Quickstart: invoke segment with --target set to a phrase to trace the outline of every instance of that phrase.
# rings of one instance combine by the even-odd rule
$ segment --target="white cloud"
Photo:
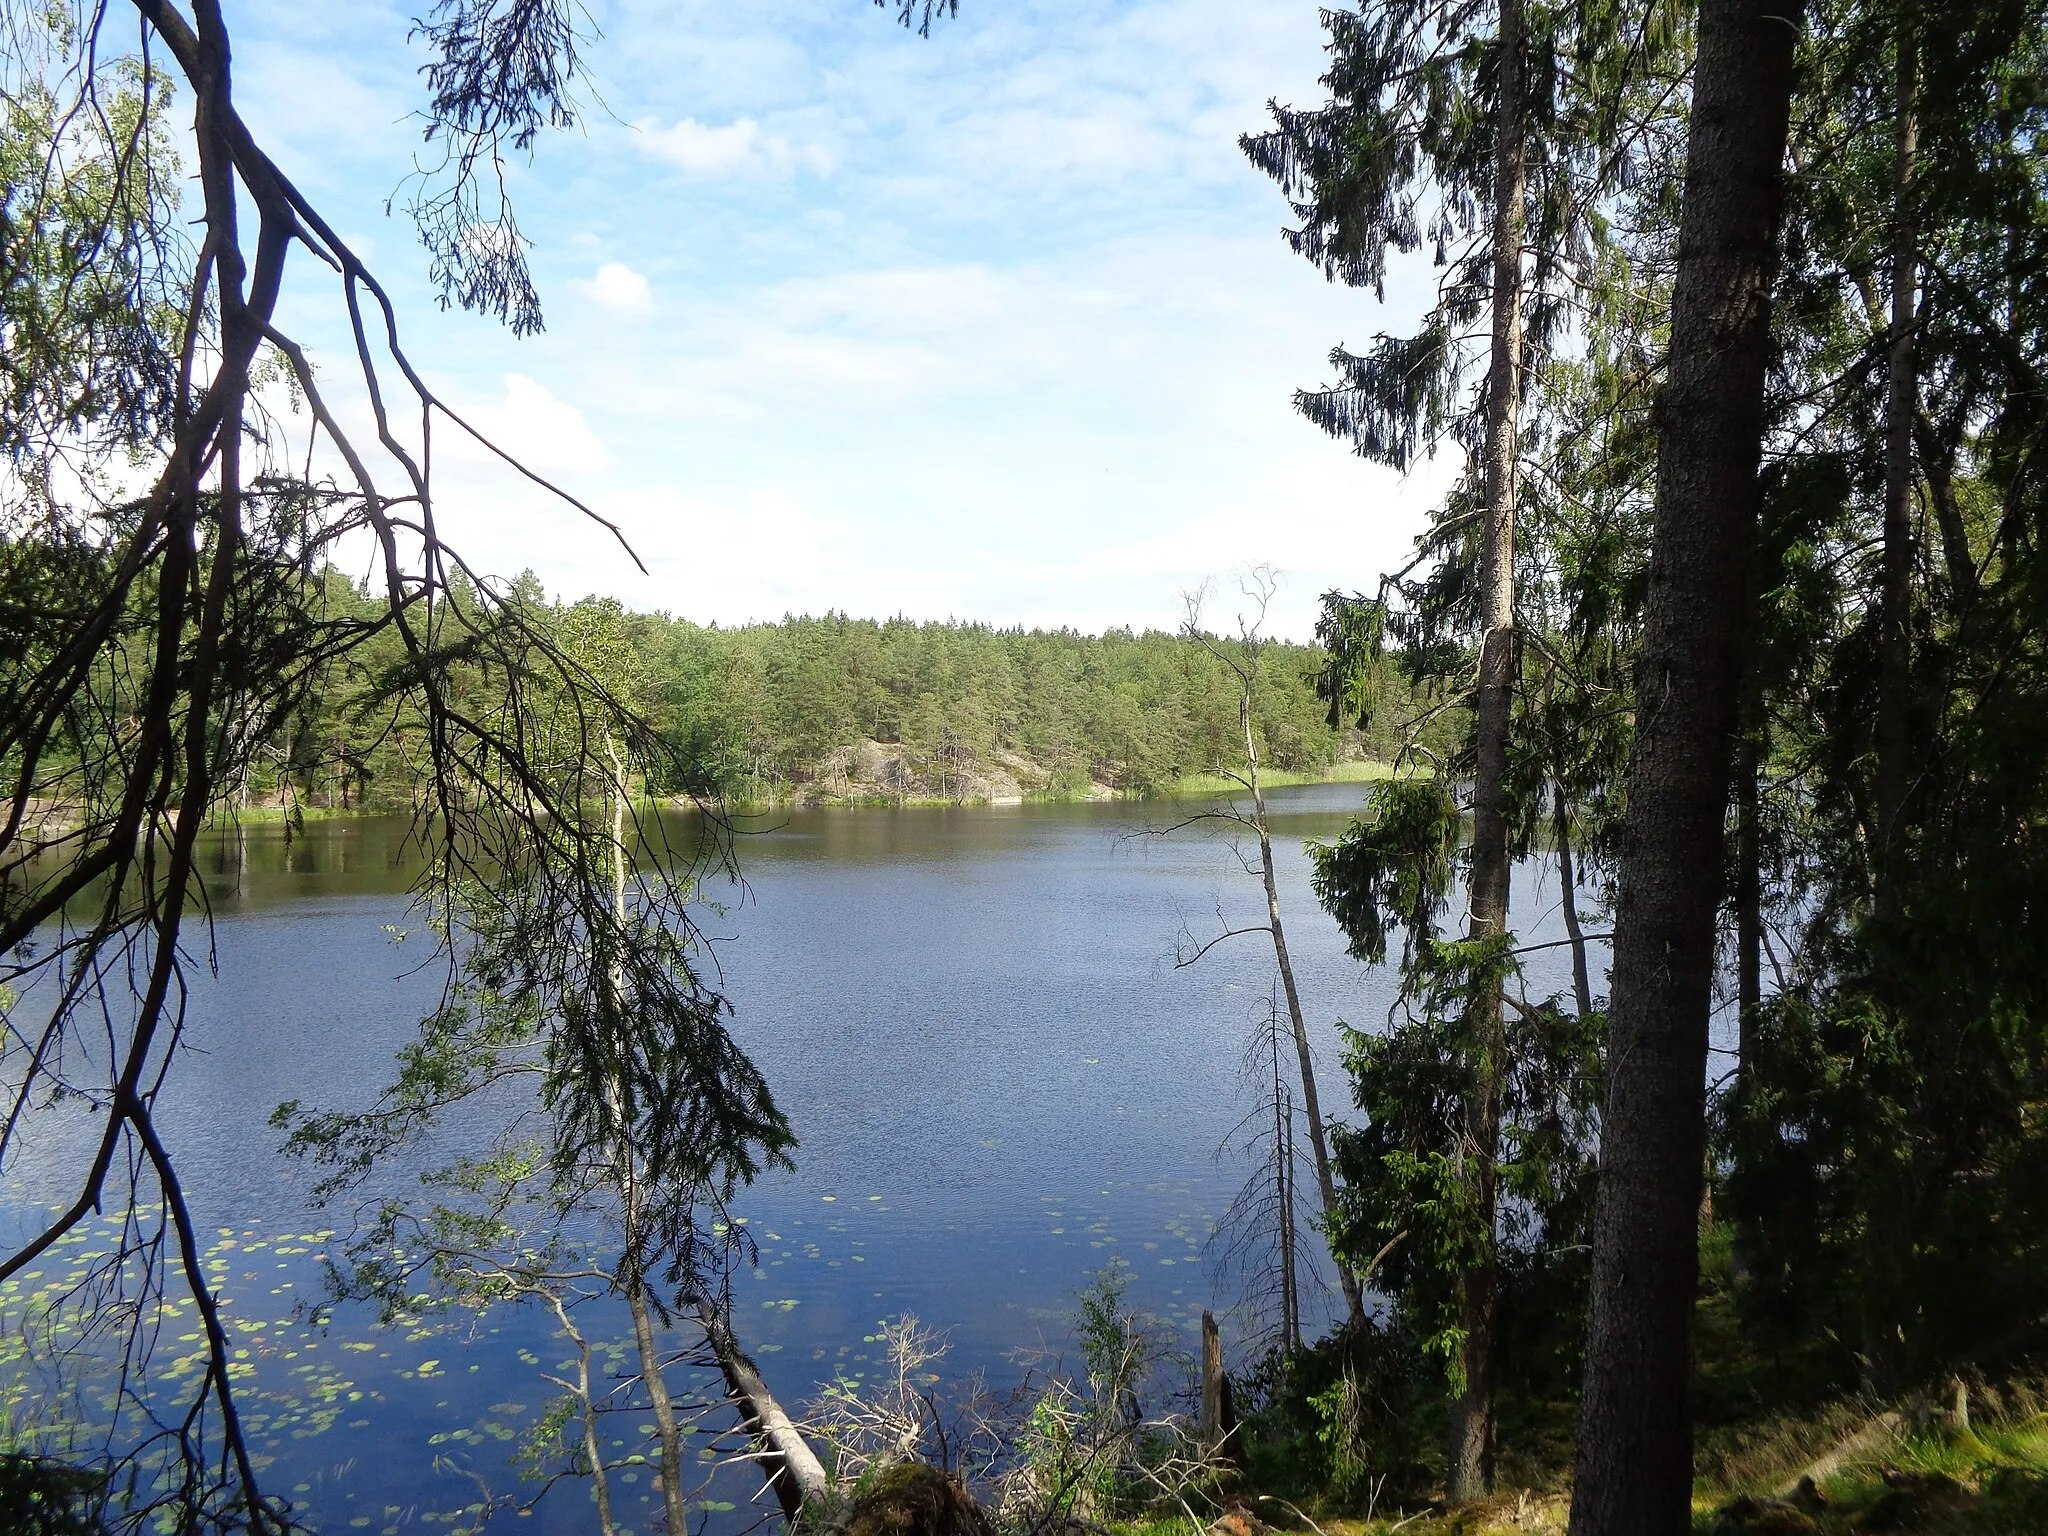
[[[1122,0],[1087,28],[1054,0],[977,4],[927,43],[842,0],[792,0],[772,10],[607,0],[606,91],[624,122],[550,140],[514,179],[550,313],[546,334],[518,340],[469,317],[434,312],[403,220],[383,230],[414,350],[492,435],[626,529],[650,576],[543,492],[436,431],[444,516],[485,570],[539,569],[552,591],[600,591],[721,621],[823,608],[1084,626],[1177,621],[1176,590],[1262,559],[1291,572],[1273,615],[1276,631],[1305,638],[1327,587],[1363,587],[1407,557],[1411,535],[1457,465],[1447,455],[1406,479],[1363,463],[1293,412],[1293,390],[1325,381],[1329,347],[1405,330],[1434,279],[1425,259],[1397,264],[1386,307],[1322,278],[1283,246],[1286,203],[1237,150],[1237,134],[1263,124],[1267,97],[1307,105],[1328,62],[1313,6],[1279,15],[1241,0]],[[401,20],[332,55],[396,100],[417,91]],[[412,154],[408,138],[381,169],[349,160],[350,196],[326,195],[342,218],[381,205]],[[352,341],[326,307],[304,319],[308,340],[346,361]],[[290,44],[299,24],[286,0],[246,0]]]
[[[609,262],[600,265],[592,279],[574,282],[572,286],[602,308],[615,314],[638,315],[647,313],[652,307],[652,292],[646,277],[623,263]]]
[[[579,472],[585,474],[608,468],[612,459],[603,442],[588,425],[582,411],[555,396],[547,387],[524,374],[508,373],[503,376],[504,396],[469,408],[463,414],[486,438],[528,467],[543,473]],[[495,457],[458,436],[448,456],[469,469],[502,464]]]
[[[786,178],[799,168],[822,174],[832,169],[832,157],[822,146],[795,146],[785,137],[765,131],[754,118],[745,116],[723,125],[712,125],[686,117],[664,129],[655,118],[642,118],[636,125],[635,143],[645,154],[694,176],[712,178],[749,174]]]

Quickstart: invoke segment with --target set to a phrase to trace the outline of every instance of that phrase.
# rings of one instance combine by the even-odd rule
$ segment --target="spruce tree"
[[[1744,595],[1757,515],[1765,385],[1798,15],[1751,0],[1718,0],[1702,7],[1671,326],[1670,363],[1659,404],[1657,501],[1617,910],[1589,1324],[1571,1528],[1575,1536],[1676,1536],[1692,1526],[1691,1332],[1704,1140],[1707,1027],[1715,958],[1717,882],[1743,663]]]
[[[1596,192],[1608,171],[1598,147],[1617,65],[1609,12],[1502,0],[1449,13],[1403,0],[1327,13],[1330,101],[1311,110],[1271,105],[1274,128],[1240,140],[1251,161],[1281,184],[1300,221],[1288,243],[1334,280],[1383,292],[1389,256],[1430,244],[1442,274],[1435,301],[1416,334],[1330,355],[1339,383],[1296,395],[1301,413],[1366,457],[1402,469],[1449,438],[1469,454],[1468,477],[1423,544],[1424,557],[1445,556],[1435,590],[1446,595],[1452,643],[1471,637],[1471,733],[1455,764],[1472,785],[1465,945],[1427,944],[1412,954],[1463,973],[1425,983],[1440,996],[1459,998],[1456,1161],[1470,1210],[1457,1288],[1449,1494],[1460,1502],[1491,1488],[1499,1289],[1496,1243],[1504,1084],[1511,1070],[1501,1000],[1513,942],[1508,927],[1512,847],[1511,725],[1520,655],[1515,585],[1522,411],[1530,379],[1564,324],[1563,300],[1597,242]]]

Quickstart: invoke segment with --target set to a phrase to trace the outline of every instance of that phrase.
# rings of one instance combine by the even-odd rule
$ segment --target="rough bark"
[[[1885,484],[1880,625],[1880,690],[1877,728],[1876,845],[1879,867],[1879,900],[1887,906],[1892,883],[1885,872],[1901,828],[1912,773],[1911,584],[1913,562],[1914,432],[1918,409],[1915,339],[1918,257],[1914,205],[1918,126],[1918,54],[1914,8],[1902,6],[1896,50],[1897,104],[1890,328],[1888,332],[1885,420]]]
[[[1736,812],[1734,916],[1736,925],[1737,1017],[1737,1059],[1733,1093],[1737,1106],[1747,1105],[1755,1082],[1756,1023],[1761,1001],[1762,931],[1762,879],[1759,820],[1762,750],[1753,719],[1740,747],[1734,789]],[[1745,1233],[1739,1226],[1730,1245],[1733,1276],[1740,1282],[1751,1274],[1752,1249]]]
[[[1224,1369],[1219,1330],[1212,1313],[1206,1310],[1202,1313],[1201,1334],[1201,1383],[1200,1428],[1202,1448],[1207,1455],[1234,1463],[1238,1460],[1237,1425],[1231,1387]]]
[[[1483,626],[1475,714],[1474,828],[1468,937],[1475,940],[1494,939],[1506,931],[1511,876],[1505,781],[1516,652],[1514,566],[1518,418],[1521,389],[1523,212],[1525,183],[1525,36],[1520,0],[1501,0],[1499,15],[1500,80],[1497,102],[1495,180],[1492,225],[1491,357],[1486,387],[1481,473],[1484,519],[1480,575]],[[1452,1414],[1448,1494],[1455,1505],[1487,1494],[1493,1482],[1494,1368],[1498,1329],[1498,1265],[1489,1239],[1483,1259],[1460,1275],[1463,1341],[1460,1362],[1464,1386]],[[1474,1071],[1465,1106],[1465,1135],[1476,1187],[1478,1219],[1490,1234],[1496,1215],[1503,1055],[1501,999],[1495,987],[1476,1004],[1467,1024]]]
[[[1657,503],[1637,694],[1637,740],[1629,776],[1607,1042],[1608,1075],[1572,1528],[1573,1536],[1677,1536],[1691,1529],[1692,1404],[1691,1341],[1704,1144],[1707,1034],[1730,764],[1744,664],[1745,580],[1755,532],[1771,297],[1783,198],[1782,173],[1801,8],[1774,0],[1706,0],[1702,7],[1673,303],[1669,374],[1659,406]]]

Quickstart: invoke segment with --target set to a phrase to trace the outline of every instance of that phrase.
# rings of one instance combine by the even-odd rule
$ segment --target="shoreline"
[[[876,793],[838,796],[804,794],[719,802],[722,809],[742,813],[795,809],[879,810],[921,808],[1009,809],[1025,805],[1125,803],[1245,794],[1244,786],[1217,773],[1183,775],[1165,785],[1141,791],[1124,790],[1098,783],[1085,790],[1040,790],[1011,795],[941,796]],[[1316,772],[1261,771],[1261,789],[1377,782],[1396,776],[1393,764],[1353,759]],[[697,808],[687,797],[670,797],[669,803],[680,810]]]
[[[793,809],[881,810],[950,808],[957,809],[1007,809],[1036,804],[1082,804],[1180,799],[1245,793],[1242,786],[1217,773],[1184,775],[1168,784],[1143,791],[1128,791],[1096,783],[1086,790],[1057,791],[1045,790],[1017,794],[952,797],[876,793],[841,796],[795,795],[713,801],[719,809],[739,815]],[[301,823],[383,818],[410,814],[408,806],[341,807],[267,805],[217,812],[206,819],[209,829],[286,824],[295,814]],[[1317,772],[1262,771],[1261,789],[1376,782],[1394,776],[1392,764],[1354,759]],[[642,803],[686,813],[704,808],[689,796],[642,797]]]

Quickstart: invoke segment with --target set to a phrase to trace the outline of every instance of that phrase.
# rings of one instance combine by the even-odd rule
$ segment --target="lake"
[[[947,1375],[1015,1381],[1018,1349],[1063,1343],[1076,1291],[1113,1260],[1129,1267],[1131,1297],[1191,1337],[1202,1308],[1226,1312],[1203,1248],[1250,1167],[1218,1150],[1250,1102],[1237,1077],[1242,1048],[1274,982],[1271,950],[1261,934],[1224,943],[1191,968],[1175,968],[1175,942],[1263,920],[1263,895],[1226,840],[1197,831],[1144,836],[1197,804],[1118,803],[793,812],[756,819],[738,844],[745,885],[715,884],[705,922],[739,1040],[761,1066],[800,1139],[795,1173],[769,1173],[736,1203],[762,1250],[759,1268],[738,1278],[735,1326],[785,1405],[801,1405],[837,1374],[871,1369],[881,1321],[912,1313],[950,1338]],[[564,1356],[551,1320],[533,1309],[380,1322],[358,1305],[321,1310],[321,1258],[356,1213],[307,1207],[308,1171],[279,1159],[267,1117],[282,1099],[344,1109],[368,1102],[440,984],[417,935],[401,942],[410,872],[402,822],[316,821],[294,840],[260,825],[209,847],[218,977],[194,990],[189,1040],[160,1117],[214,1245],[208,1261],[228,1298],[270,1486],[294,1496],[317,1529],[392,1532],[457,1526],[481,1496],[521,1492],[510,1451],[556,1392],[543,1378]],[[1336,1020],[1378,1029],[1392,1001],[1392,977],[1356,964],[1310,894],[1304,840],[1336,835],[1364,798],[1356,784],[1276,789],[1271,802],[1290,940],[1319,1051],[1325,1108],[1346,1106]],[[56,1200],[62,1147],[84,1126],[51,1126],[43,1154],[5,1170],[13,1212]],[[1553,876],[1538,860],[1517,885],[1515,925],[1526,943],[1559,937]],[[563,1486],[524,1519],[507,1510],[489,1528],[571,1532],[590,1528],[583,1485]],[[83,1233],[45,1273],[15,1284],[8,1312],[85,1263],[99,1238]],[[654,1530],[657,1499],[642,1472],[625,1473],[621,1513]],[[1565,950],[1532,955],[1531,993],[1569,989]],[[192,1369],[189,1308],[164,1338],[162,1372]],[[759,1478],[740,1468],[705,1496],[711,1509],[751,1498]],[[50,1388],[45,1377],[17,1376],[15,1410]],[[598,1310],[586,1329],[609,1344],[628,1335]],[[635,1442],[642,1415],[624,1414],[617,1438]]]

